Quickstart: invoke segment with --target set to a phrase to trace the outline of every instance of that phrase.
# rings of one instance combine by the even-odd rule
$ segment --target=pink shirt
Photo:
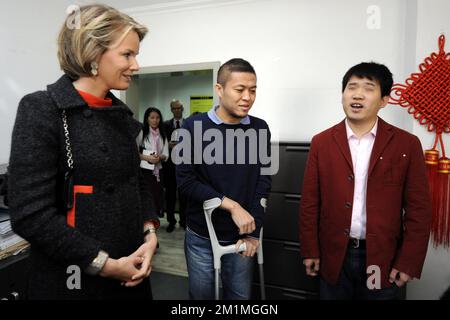
[[[361,239],[366,239],[366,201],[367,181],[370,158],[374,143],[377,131],[378,119],[372,129],[360,139],[356,136],[348,124],[347,120],[345,120],[347,136],[352,158],[354,174],[354,194],[352,210],[352,219],[350,233],[350,237]]]

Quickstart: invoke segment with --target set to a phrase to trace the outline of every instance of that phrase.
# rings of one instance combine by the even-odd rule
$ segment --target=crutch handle
[[[236,250],[236,246],[234,244],[225,246],[222,246],[221,251],[222,255],[233,253],[235,253],[242,252],[246,250],[246,245],[245,243],[241,243],[238,248],[238,250]]]

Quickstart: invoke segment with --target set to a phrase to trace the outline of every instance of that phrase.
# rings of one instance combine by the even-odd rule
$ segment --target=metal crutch
[[[264,272],[263,265],[264,261],[263,256],[263,228],[262,226],[260,230],[259,241],[259,246],[257,250],[257,261],[259,269],[260,288],[261,300],[266,300],[265,284],[264,277]],[[265,198],[261,198],[260,204],[264,209],[265,212],[267,205],[267,199]]]
[[[221,264],[221,257],[226,254],[241,252],[246,250],[246,245],[244,243],[240,245],[236,252],[235,245],[221,246],[218,240],[212,223],[212,212],[221,205],[221,201],[218,197],[204,201],[203,206],[206,220],[212,247],[214,263],[215,277],[215,299],[219,301],[219,279]],[[260,277],[261,299],[265,301],[264,271],[263,273],[263,257],[262,242],[263,230],[261,227],[259,240],[260,244],[257,250],[257,253]],[[261,205],[265,208],[267,199],[263,198],[261,200]]]

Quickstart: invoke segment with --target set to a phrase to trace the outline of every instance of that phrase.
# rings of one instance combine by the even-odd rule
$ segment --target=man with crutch
[[[253,258],[259,245],[259,238],[264,216],[264,210],[261,199],[266,198],[270,189],[271,179],[264,171],[270,164],[270,132],[267,124],[264,120],[248,115],[256,96],[256,74],[252,66],[244,59],[232,59],[221,66],[218,72],[215,89],[219,98],[219,105],[212,108],[209,112],[191,117],[184,122],[180,134],[180,142],[174,151],[178,158],[177,169],[177,181],[179,190],[187,201],[186,215],[187,221],[185,240],[185,252],[189,277],[189,294],[191,299],[214,299],[214,275],[213,254],[203,207],[204,201],[216,198],[221,200],[220,206],[215,210],[212,219],[216,235],[221,245],[236,244],[236,253],[243,242],[246,248],[241,254],[228,254],[221,257],[221,277],[223,289],[223,299],[250,299],[254,263]]]

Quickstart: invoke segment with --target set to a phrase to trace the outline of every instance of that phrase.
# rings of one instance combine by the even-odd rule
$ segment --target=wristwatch
[[[86,273],[90,275],[97,275],[102,269],[106,262],[109,257],[108,253],[102,250],[100,250],[97,256],[85,270]]]
[[[144,229],[144,234],[143,232],[144,239],[148,234],[152,233],[156,233],[156,228],[153,226],[149,226],[151,225],[147,226]]]

